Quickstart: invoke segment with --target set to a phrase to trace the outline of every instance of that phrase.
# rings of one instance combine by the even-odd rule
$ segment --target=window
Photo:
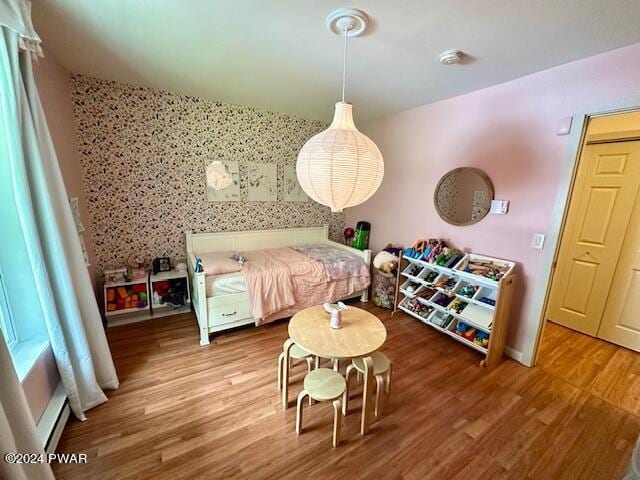
[[[2,268],[0,268],[0,331],[3,336],[8,346],[13,362],[16,373],[20,381],[24,380],[31,370],[33,366],[44,350],[49,344],[47,338],[42,334],[41,321],[36,329],[30,328],[26,332],[22,325],[15,323],[19,317],[14,316],[14,312],[10,306],[8,291],[3,274]]]
[[[11,351],[17,342],[13,320],[7,296],[2,274],[2,270],[0,270],[0,329],[10,350]]]
[[[22,183],[13,181],[13,171],[11,167],[11,144],[21,137],[15,133],[20,129],[17,119],[5,114],[3,102],[4,86],[12,84],[8,72],[0,71],[0,133],[0,219],[2,219],[2,232],[0,242],[0,331],[9,347],[10,354],[18,377],[21,381],[25,379],[44,350],[49,345],[43,308],[38,299],[35,273],[32,269],[27,244],[28,240],[23,233],[15,191]]]

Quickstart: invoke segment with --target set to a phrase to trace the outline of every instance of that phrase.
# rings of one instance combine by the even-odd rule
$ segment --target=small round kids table
[[[369,428],[374,380],[373,373],[373,361],[369,355],[379,349],[385,341],[387,333],[383,323],[374,315],[364,310],[350,306],[342,312],[342,328],[334,329],[330,327],[330,315],[324,311],[323,306],[319,305],[302,310],[294,315],[289,322],[288,331],[290,337],[295,343],[315,356],[330,359],[351,359],[363,357],[365,367],[361,424],[361,434],[366,434]],[[288,369],[284,369],[283,388],[283,407],[288,408]],[[284,353],[288,359],[288,352]]]

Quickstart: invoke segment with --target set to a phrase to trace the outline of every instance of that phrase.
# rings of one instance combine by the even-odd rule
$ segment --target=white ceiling
[[[374,24],[367,35],[351,40],[347,100],[353,102],[356,122],[428,103],[513,79],[539,70],[640,41],[640,0],[362,0],[355,4],[331,0],[33,0],[34,22],[46,46],[71,71],[123,82],[330,121],[334,102],[339,100],[343,41],[325,30],[325,15],[341,5],[365,9]],[[438,63],[438,53],[454,47],[469,53],[468,63],[446,67]]]

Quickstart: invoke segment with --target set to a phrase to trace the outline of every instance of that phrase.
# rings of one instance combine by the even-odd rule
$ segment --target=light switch
[[[503,215],[507,213],[508,211],[509,201],[507,200],[492,200],[491,202],[490,213],[494,214]]]
[[[570,116],[566,116],[568,117],[563,117],[559,122],[557,128],[556,134],[559,135],[567,135],[570,133],[572,124],[572,117]]]
[[[542,250],[544,245],[545,238],[545,234],[539,233],[537,233],[533,235],[531,246],[531,247],[537,249]]]

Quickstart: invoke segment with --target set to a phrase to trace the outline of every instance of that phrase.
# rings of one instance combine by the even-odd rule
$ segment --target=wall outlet
[[[507,213],[508,212],[509,202],[508,200],[492,200],[491,202],[490,213],[494,214],[503,215]]]
[[[545,234],[540,233],[536,233],[535,235],[534,233],[532,240],[531,247],[537,249],[542,250],[544,245],[545,238]]]

